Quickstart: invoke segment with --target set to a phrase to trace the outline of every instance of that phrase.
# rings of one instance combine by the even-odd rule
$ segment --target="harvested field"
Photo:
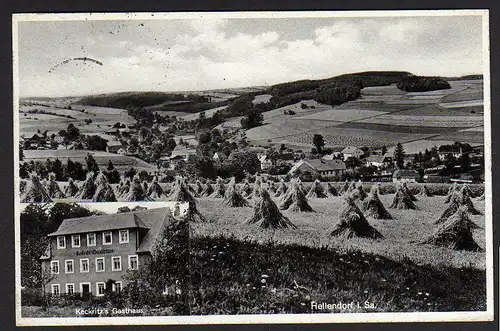
[[[109,161],[111,160],[117,170],[122,172],[132,167],[139,171],[141,170],[152,171],[156,170],[156,167],[145,162],[137,158],[129,156],[121,155],[100,151],[78,150],[24,150],[25,161],[45,161],[48,159],[54,159],[58,158],[62,163],[66,163],[68,159],[85,164],[85,158],[88,153],[92,154],[97,163],[101,169],[105,169],[107,166]]]
[[[465,127],[478,126],[483,124],[483,117],[477,116],[416,116],[394,115],[383,115],[372,118],[359,120],[360,123],[368,123],[385,124],[399,126],[415,126],[422,127],[430,125],[434,127]]]
[[[328,105],[318,103],[313,100],[303,100],[303,101],[290,105],[279,108],[269,111],[263,113],[264,117],[264,123],[274,123],[283,120],[296,119],[303,115],[313,114],[318,113],[324,111],[333,109],[333,107]],[[293,111],[296,115],[285,115],[284,112],[285,110],[289,111]],[[302,109],[301,105],[303,103],[310,107],[315,107],[313,108]]]
[[[403,110],[397,113],[398,115],[411,116],[466,116],[483,116],[484,107],[480,106],[460,107],[450,108],[442,107],[439,105],[430,105],[432,106],[427,106],[405,110]]]
[[[386,114],[388,112],[379,111],[375,111],[356,109],[342,110],[334,108],[333,109],[303,116],[296,118],[302,120],[319,120],[330,121],[347,122],[354,121],[370,117]]]
[[[352,239],[345,239],[328,236],[329,230],[338,222],[342,198],[336,197],[325,199],[309,199],[309,203],[316,213],[293,212],[283,211],[284,216],[288,217],[298,228],[297,230],[265,231],[250,225],[246,225],[241,222],[251,212],[251,207],[235,208],[219,208],[220,200],[200,199],[198,205],[198,209],[210,222],[193,224],[194,235],[215,237],[220,236],[230,236],[240,240],[250,239],[260,243],[265,243],[271,240],[277,244],[297,244],[312,247],[327,247],[339,252],[348,252],[356,249],[364,253],[377,254],[396,261],[402,261],[409,259],[418,264],[428,264],[437,266],[472,267],[480,269],[485,269],[485,262],[484,253],[464,252],[459,252],[444,248],[417,244],[415,240],[431,234],[434,228],[433,221],[441,211],[445,199],[444,195],[435,197],[420,197],[415,203],[419,209],[413,211],[389,209],[395,220],[378,220],[369,218],[369,223],[385,236],[384,240],[374,240],[358,238]],[[484,228],[474,231],[474,238],[481,247],[485,248],[485,241]],[[484,215],[471,216],[474,222],[480,226],[484,227]],[[389,207],[393,194],[379,196],[385,206]],[[484,212],[484,205],[476,202],[475,206]]]
[[[388,104],[381,102],[359,102],[356,100],[346,103],[345,103],[335,107],[335,109],[350,109],[369,110],[389,112],[393,112],[410,109],[419,107],[418,105],[414,107],[409,107],[406,105],[392,104]]]
[[[481,87],[481,89],[477,88],[468,88],[468,89],[449,95],[445,96],[442,100],[443,103],[457,102],[461,101],[478,100],[482,100],[483,98],[483,92]]]
[[[440,103],[439,106],[445,108],[454,108],[473,107],[483,107],[484,105],[484,101],[482,100],[468,100],[464,101],[458,101],[454,102]]]
[[[429,140],[445,140],[458,141],[475,145],[483,145],[485,140],[484,139],[484,131],[462,131],[458,132],[450,133],[430,138]]]
[[[265,125],[251,129],[246,132],[248,139],[253,140],[264,140],[298,134],[305,131],[324,128],[329,125],[333,125],[333,122],[309,121],[299,121],[290,119],[278,122]]]
[[[421,126],[423,127],[415,126],[411,126],[395,125],[375,123],[371,123],[351,122],[338,125],[339,128],[345,128],[362,129],[382,131],[389,132],[401,133],[422,134],[430,135],[437,134],[441,134],[451,132],[455,132],[462,128],[448,127],[441,127]]]

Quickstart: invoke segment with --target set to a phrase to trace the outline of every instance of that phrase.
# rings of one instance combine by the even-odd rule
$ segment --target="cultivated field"
[[[421,245],[416,242],[429,236],[436,227],[433,223],[445,208],[445,196],[425,197],[420,197],[416,204],[419,210],[400,210],[388,208],[393,198],[393,194],[379,196],[394,219],[390,220],[381,220],[369,219],[370,224],[378,230],[386,237],[382,240],[374,240],[361,238],[347,239],[329,236],[329,231],[337,223],[341,209],[342,197],[333,197],[325,199],[309,199],[309,203],[316,213],[282,211],[300,229],[296,230],[287,230],[265,231],[253,225],[247,225],[242,223],[251,213],[251,207],[235,208],[220,207],[220,199],[199,199],[198,210],[212,222],[208,223],[197,223],[192,225],[195,235],[216,237],[221,235],[234,237],[240,240],[251,239],[261,243],[272,242],[286,244],[298,244],[316,248],[325,247],[341,252],[348,252],[353,250],[380,255],[396,261],[402,261],[409,259],[418,264],[425,264],[453,266],[459,268],[464,267],[485,268],[485,262],[484,253],[460,251],[426,245]],[[481,247],[485,248],[484,215],[470,217],[482,228],[474,231],[474,238]],[[475,207],[484,213],[484,202],[474,201]]]
[[[98,165],[102,169],[106,169],[110,160],[117,170],[122,173],[132,167],[133,167],[138,171],[145,170],[150,172],[156,170],[156,167],[149,164],[137,158],[129,156],[121,155],[100,151],[76,150],[24,150],[25,162],[36,161],[40,161],[44,162],[48,159],[55,160],[57,157],[64,165],[69,159],[85,164],[85,158],[87,154],[92,154]]]
[[[484,252],[461,251],[420,243],[434,232],[436,227],[433,223],[445,208],[445,196],[418,197],[417,210],[401,210],[388,208],[394,195],[384,194],[379,197],[392,216],[392,220],[367,219],[382,234],[384,239],[346,238],[333,237],[329,235],[338,222],[342,203],[341,197],[307,199],[314,212],[281,212],[299,229],[266,230],[244,222],[252,214],[252,207],[229,208],[221,205],[221,199],[199,198],[198,209],[208,222],[192,223],[191,252],[193,259],[191,266],[192,294],[196,303],[192,308],[196,314],[277,313],[320,313],[311,309],[311,302],[361,301],[361,305],[345,310],[334,309],[333,312],[462,311],[485,310],[485,273],[486,261]],[[480,227],[473,231],[473,237],[480,247],[486,248],[484,215],[470,217]],[[433,192],[445,193],[450,185],[430,184],[429,189]],[[393,183],[382,184],[381,191],[386,192],[395,189]],[[475,207],[484,213],[484,202],[473,199]],[[482,192],[482,186],[474,185],[470,187],[476,196]],[[365,300],[375,303],[375,307],[367,308],[362,305]],[[422,185],[410,184],[410,189],[419,190]],[[280,199],[272,198],[278,205]]]
[[[71,109],[66,109],[56,101],[43,103],[48,106],[20,104],[19,112],[19,130],[21,135],[31,136],[39,130],[43,132],[47,130],[49,134],[56,134],[61,130],[65,130],[70,123],[74,125],[84,134],[99,134],[111,129],[113,125],[117,122],[127,125],[135,123],[134,119],[128,115],[126,110],[112,108],[85,106],[72,104]],[[36,109],[50,114],[27,113]],[[85,123],[86,120],[92,120],[90,124]],[[73,118],[67,118],[62,116],[70,116]],[[84,108],[84,112],[80,111]]]
[[[407,93],[397,89],[396,85],[364,88],[359,99],[334,107],[318,104],[313,101],[304,101],[304,103],[314,103],[315,109],[301,109],[300,103],[264,113],[264,125],[247,131],[247,138],[255,143],[263,143],[269,140],[273,142],[305,147],[311,145],[314,134],[318,133],[323,135],[327,147],[345,146],[349,145],[363,147],[393,146],[397,143],[409,143],[417,140],[456,141],[475,144],[484,143],[484,137],[476,133],[462,134],[461,130],[484,126],[482,92],[483,86],[481,81],[464,81],[450,81],[451,89],[435,91]],[[285,108],[295,111],[296,115],[282,115]],[[297,125],[292,121],[302,122]]]

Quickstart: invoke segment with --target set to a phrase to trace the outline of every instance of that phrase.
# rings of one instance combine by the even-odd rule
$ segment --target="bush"
[[[24,306],[42,306],[44,305],[43,294],[41,290],[40,289],[24,288],[21,291],[21,305]]]

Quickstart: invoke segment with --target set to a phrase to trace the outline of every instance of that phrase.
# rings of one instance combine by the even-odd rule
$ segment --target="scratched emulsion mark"
[[[68,64],[69,62],[76,61],[83,61],[83,64],[87,64],[88,62],[93,63],[98,65],[103,66],[103,63],[100,61],[87,57],[76,57],[74,58],[68,59],[61,62],[52,67],[48,72],[50,73],[57,69],[59,67]]]

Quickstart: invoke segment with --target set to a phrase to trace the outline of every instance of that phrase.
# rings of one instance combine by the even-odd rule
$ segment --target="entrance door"
[[[91,292],[90,283],[82,283],[81,285],[81,289],[82,297],[85,298],[89,298],[91,294]]]

